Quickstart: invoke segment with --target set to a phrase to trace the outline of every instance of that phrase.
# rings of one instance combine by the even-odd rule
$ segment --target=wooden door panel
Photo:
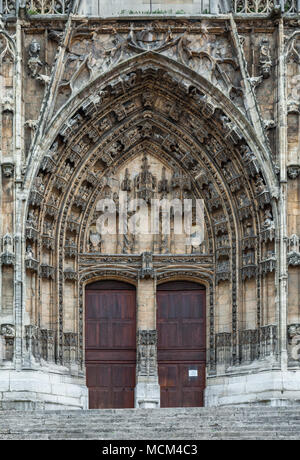
[[[205,386],[206,335],[205,330],[205,290],[197,288],[194,283],[179,283],[179,287],[174,283],[166,283],[162,288],[158,287],[157,298],[158,357],[159,382],[161,387],[161,407],[190,407],[203,405],[203,394]],[[168,292],[168,284],[171,286]]]
[[[182,332],[180,337],[181,341],[180,345],[183,348],[191,349],[195,348],[197,349],[201,348],[205,348],[205,334],[203,334],[203,323],[196,323],[188,321],[182,321],[181,326],[181,330]]]
[[[105,389],[95,388],[89,388],[89,408],[92,409],[96,408],[99,409],[112,408],[112,406],[110,400],[110,394],[109,390]]]
[[[116,388],[119,387],[127,387],[129,388],[134,387],[135,381],[135,372],[136,370],[134,365],[129,364],[125,364],[121,363],[123,364],[117,364],[112,366],[112,370],[111,381],[112,387]]]
[[[163,323],[164,322],[159,323],[158,332],[158,342],[160,343],[160,347],[161,349],[165,348],[166,349],[177,347],[178,330],[178,326],[177,322],[167,321],[169,322]]]
[[[136,344],[136,325],[131,322],[123,320],[121,321],[112,321],[112,330],[115,332],[111,336],[111,348],[127,348],[125,349],[134,348],[135,350]]]
[[[99,282],[94,285],[88,286],[86,292],[86,359],[87,385],[89,389],[89,408],[134,408],[134,395],[136,364],[136,308],[135,291],[132,287],[122,283],[107,282]]]
[[[114,388],[112,398],[112,407],[115,408],[130,408],[134,407],[134,389],[132,388],[128,389],[118,388]]]

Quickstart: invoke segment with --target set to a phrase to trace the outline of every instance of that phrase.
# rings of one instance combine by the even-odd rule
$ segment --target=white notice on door
[[[190,369],[189,372],[189,377],[197,377],[198,375],[198,371],[196,370]]]

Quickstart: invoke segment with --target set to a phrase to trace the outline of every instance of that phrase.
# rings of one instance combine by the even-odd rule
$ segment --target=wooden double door
[[[98,408],[134,408],[134,392],[136,380],[136,292],[134,286],[116,281],[102,281],[86,286],[86,327],[85,331],[87,384],[89,391],[89,407],[93,409]],[[161,407],[194,407],[203,405],[203,393],[205,385],[205,290],[198,284],[186,282],[177,282],[158,285],[157,296],[158,362],[159,381],[161,388]]]

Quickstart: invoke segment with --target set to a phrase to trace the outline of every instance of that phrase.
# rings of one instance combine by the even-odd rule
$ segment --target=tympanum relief
[[[205,235],[201,233],[196,224],[196,200],[192,188],[191,177],[174,164],[172,168],[150,154],[145,152],[128,162],[112,175],[103,177],[103,188],[101,193],[95,201],[95,205],[88,228],[85,248],[86,252],[96,254],[140,254],[147,251],[159,254],[192,254],[202,254],[206,252],[206,246]],[[188,240],[188,235],[185,231],[185,225],[184,200],[190,200],[191,206],[191,237],[199,231],[199,238],[194,238],[191,245]],[[175,228],[175,222],[180,222],[182,228]],[[101,225],[103,221],[104,231],[101,235]],[[163,219],[163,212],[168,215]],[[112,213],[110,220],[108,210]],[[165,222],[167,228],[162,228]],[[155,212],[157,216],[158,220],[155,220]]]

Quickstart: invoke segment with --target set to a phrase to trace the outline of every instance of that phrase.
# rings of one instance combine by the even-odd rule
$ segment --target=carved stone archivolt
[[[64,291],[71,281],[79,291],[78,329],[79,361],[83,366],[83,291],[86,280],[103,278],[148,279],[193,278],[197,272],[210,288],[210,367],[213,372],[215,360],[214,316],[213,301],[215,286],[229,283],[232,299],[232,345],[233,363],[238,357],[238,278],[240,272],[242,282],[252,278],[256,278],[258,295],[257,318],[260,323],[260,277],[276,270],[276,255],[266,259],[262,245],[268,243],[270,252],[274,243],[276,208],[272,200],[273,194],[269,189],[270,169],[266,170],[257,151],[253,151],[244,135],[244,130],[234,122],[235,112],[233,106],[230,114],[224,111],[224,95],[217,104],[210,92],[211,86],[205,88],[189,83],[190,70],[186,69],[185,83],[174,70],[166,70],[160,59],[148,52],[143,59],[138,52],[134,71],[126,71],[126,65],[120,64],[119,76],[105,84],[100,84],[101,80],[86,89],[84,100],[78,97],[65,105],[67,116],[46,149],[30,191],[26,228],[27,244],[26,264],[28,276],[38,276],[54,285],[58,306],[58,321],[57,360],[62,363],[64,354]],[[173,235],[164,237],[160,231],[144,245],[134,233],[116,234],[112,238],[100,233],[97,223],[103,212],[97,207],[100,199],[111,199],[118,210],[122,193],[127,193],[130,198],[142,198],[149,204],[152,198],[204,199],[205,234],[203,242],[197,246],[181,244]],[[134,51],[143,46],[143,39],[138,39],[133,35],[109,52],[112,60],[128,48]],[[181,37],[173,43],[173,38],[160,46],[170,49],[185,38]],[[191,59],[201,59],[197,55],[192,53]],[[217,57],[215,66],[222,65]]]

